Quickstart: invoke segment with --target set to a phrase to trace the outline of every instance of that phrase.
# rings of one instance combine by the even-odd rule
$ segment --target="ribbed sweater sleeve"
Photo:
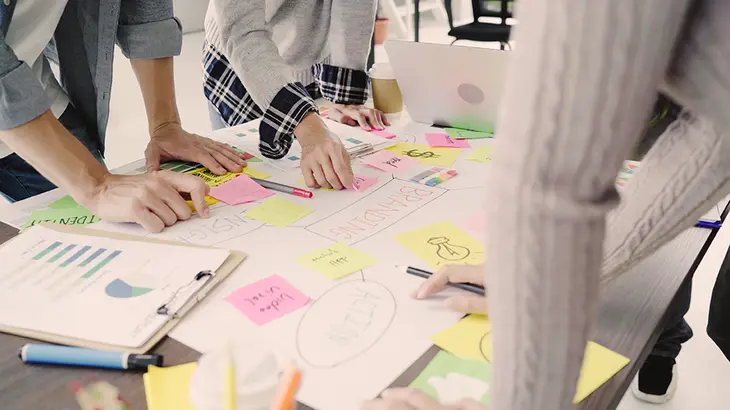
[[[684,20],[686,0],[595,0],[536,2],[519,3],[518,25],[513,36],[516,45],[504,95],[488,186],[495,201],[488,201],[486,238],[490,320],[493,324],[494,346],[492,410],[555,410],[570,409],[587,337],[595,316],[607,213],[619,203],[614,184],[619,167],[642,132]]]

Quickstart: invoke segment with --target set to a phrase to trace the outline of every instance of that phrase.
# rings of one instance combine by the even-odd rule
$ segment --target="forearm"
[[[627,2],[601,1],[561,3],[527,2],[520,7],[520,25],[515,28],[515,42],[520,45],[514,52],[503,99],[492,169],[489,176],[490,195],[501,200],[488,204],[486,242],[488,272],[497,273],[488,276],[490,320],[493,324],[494,346],[492,410],[562,410],[570,408],[589,331],[595,318],[606,214],[619,202],[614,186],[617,171],[645,126],[648,112],[656,95],[657,82],[666,67],[675,37],[681,25],[685,1],[644,0]],[[575,48],[565,46],[575,37],[581,40]]]
[[[716,127],[705,118],[693,118],[685,114],[669,127],[644,158],[638,172],[631,180],[622,194],[622,204],[609,215],[601,281],[605,283],[614,279],[680,233],[691,226],[712,206],[727,195],[730,182],[730,141],[726,132],[720,133]]]
[[[151,136],[157,130],[169,124],[180,124],[180,118],[177,106],[175,93],[173,59],[172,57],[153,59],[134,59],[130,60],[142,93],[148,120],[149,131]]]
[[[44,176],[52,182],[73,196],[79,203],[84,204],[95,194],[98,186],[109,174],[106,168],[55,118],[51,112],[47,111],[39,117],[21,126],[8,130],[0,131],[0,139]]]

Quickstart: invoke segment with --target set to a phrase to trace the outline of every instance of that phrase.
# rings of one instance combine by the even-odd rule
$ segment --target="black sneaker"
[[[661,404],[668,402],[673,396],[676,390],[677,380],[676,367],[676,363],[674,359],[655,355],[650,355],[641,368],[638,375],[632,384],[632,391],[635,397],[640,400],[648,403]]]

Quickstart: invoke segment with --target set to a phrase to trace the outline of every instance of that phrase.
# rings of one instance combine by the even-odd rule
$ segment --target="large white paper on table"
[[[311,271],[296,262],[295,258],[330,245],[334,242],[303,229],[263,227],[223,245],[244,248],[249,256],[244,264],[171,332],[170,336],[201,352],[221,347],[229,340],[260,343],[270,346],[297,362],[304,374],[297,400],[319,410],[358,410],[363,401],[374,397],[394,380],[431,346],[429,339],[432,335],[458,321],[461,315],[443,308],[444,298],[456,294],[453,290],[427,301],[413,300],[408,294],[423,281],[397,269],[391,264],[382,263],[334,281]],[[238,288],[265,278],[278,274],[311,299],[307,306],[259,327],[223,299]],[[286,254],[278,245],[286,233]]]
[[[136,225],[99,222],[94,228],[203,245],[239,249],[250,255],[231,276],[201,302],[169,335],[200,352],[224,346],[230,338],[244,343],[259,342],[278,350],[296,361],[304,371],[303,384],[297,399],[319,410],[359,409],[363,400],[375,397],[430,347],[430,337],[456,322],[461,317],[443,307],[443,300],[460,290],[450,290],[429,300],[416,302],[409,295],[423,280],[406,274],[395,266],[411,265],[428,269],[429,265],[393,237],[440,222],[450,222],[481,241],[484,227],[471,221],[482,211],[484,200],[500,200],[487,197],[483,187],[488,165],[466,160],[463,154],[453,165],[459,175],[433,188],[402,180],[396,176],[362,165],[359,159],[353,162],[354,174],[378,177],[378,182],[364,192],[315,190],[312,199],[277,193],[280,198],[313,209],[312,213],[283,228],[277,228],[247,217],[245,213],[257,203],[231,207],[218,204],[211,207],[211,216],[207,220],[195,216],[158,234],[149,235]],[[224,299],[238,289],[276,274],[312,300],[307,305],[259,326]],[[297,258],[336,244],[343,243],[376,259],[377,263],[335,281],[297,262]],[[263,159],[258,150],[258,128],[256,122],[213,132],[210,137],[241,148]],[[304,188],[299,169],[288,168],[279,161],[264,160],[250,165],[271,175],[270,180]],[[399,131],[396,140],[424,144],[423,133],[436,130],[419,124],[409,124]],[[491,140],[472,140],[472,147],[491,144]],[[129,173],[139,169],[139,163],[125,168]]]
[[[0,250],[0,323],[7,326],[108,344],[133,348],[141,346],[169,320],[169,316],[158,314],[157,308],[172,301],[171,313],[185,301],[185,294],[192,295],[206,281],[195,281],[196,273],[206,270],[216,271],[229,254],[227,250],[196,248],[138,242],[60,232],[43,226],[36,226],[4,245]]]

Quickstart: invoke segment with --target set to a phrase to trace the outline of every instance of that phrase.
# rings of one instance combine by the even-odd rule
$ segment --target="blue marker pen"
[[[723,226],[721,221],[715,221],[715,222],[703,220],[699,220],[695,225],[695,227],[713,229],[719,229]]]
[[[162,366],[164,356],[156,355],[134,354],[73,347],[42,344],[25,344],[20,351],[20,359],[26,363],[48,364],[93,367],[116,369],[146,370],[149,365]]]

